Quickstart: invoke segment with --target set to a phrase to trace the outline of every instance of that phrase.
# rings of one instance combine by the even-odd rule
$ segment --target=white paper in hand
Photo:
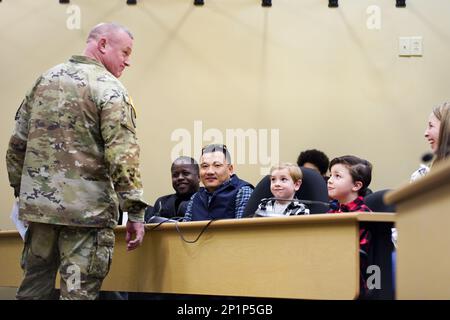
[[[120,224],[124,226],[126,225],[128,220],[128,216],[127,212],[123,212],[122,219],[122,224]]]
[[[19,214],[19,204],[18,200],[15,200],[13,206],[10,217],[14,223],[17,229],[23,240],[25,239],[25,235],[28,227],[24,222],[25,221],[20,220],[18,216]]]

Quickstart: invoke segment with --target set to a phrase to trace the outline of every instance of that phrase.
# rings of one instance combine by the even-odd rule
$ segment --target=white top
[[[291,202],[288,202],[284,204],[282,204],[275,200],[273,213],[281,215],[284,215],[284,213],[286,209],[290,203]]]
[[[410,182],[413,182],[423,177],[429,173],[430,169],[427,165],[423,164],[421,164],[419,168],[411,175]]]

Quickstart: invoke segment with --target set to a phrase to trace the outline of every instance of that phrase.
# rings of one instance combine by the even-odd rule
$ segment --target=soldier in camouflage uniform
[[[109,271],[115,239],[113,229],[117,224],[119,205],[128,215],[126,240],[128,251],[137,248],[142,242],[144,234],[143,217],[147,205],[143,200],[143,190],[139,168],[139,150],[135,128],[136,113],[126,90],[118,79],[129,62],[133,40],[131,33],[121,26],[113,23],[99,24],[91,30],[83,56],[72,56],[68,62],[56,66],[41,75],[32,89],[26,96],[17,112],[15,119],[16,123],[6,156],[10,184],[19,200],[19,218],[29,224],[21,261],[24,272],[24,278],[17,292],[17,299],[49,299],[53,292],[57,270],[61,275],[61,299],[96,299],[103,280]]]

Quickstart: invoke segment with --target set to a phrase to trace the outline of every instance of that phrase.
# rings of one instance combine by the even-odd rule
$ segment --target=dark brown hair
[[[341,164],[347,167],[352,178],[354,182],[358,181],[362,182],[362,187],[358,191],[358,195],[364,196],[369,185],[371,181],[372,171],[372,165],[369,161],[350,155],[338,157],[333,159],[330,163],[329,169],[331,170],[332,167],[337,164]]]

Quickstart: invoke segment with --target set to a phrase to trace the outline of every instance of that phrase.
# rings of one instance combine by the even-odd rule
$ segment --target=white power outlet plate
[[[420,36],[413,36],[411,37],[399,37],[399,56],[407,56],[405,57],[414,56],[422,56],[423,52],[422,43],[422,37]]]
[[[412,56],[422,56],[422,37],[418,36],[416,37],[410,37],[410,51]]]
[[[399,40],[399,56],[410,56],[411,54],[411,42],[410,37],[400,37]]]

